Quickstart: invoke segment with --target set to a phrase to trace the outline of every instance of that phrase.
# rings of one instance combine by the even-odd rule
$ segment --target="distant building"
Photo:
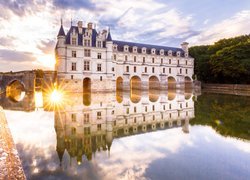
[[[184,85],[192,87],[192,78],[194,67],[194,59],[188,55],[188,43],[185,42],[181,44],[181,48],[168,47],[164,46],[152,45],[130,42],[113,40],[111,36],[111,32],[106,30],[99,32],[94,28],[92,23],[88,23],[87,27],[83,27],[82,21],[78,21],[77,26],[72,25],[66,35],[62,24],[57,37],[57,43],[55,48],[56,58],[56,64],[55,69],[58,73],[58,77],[59,81],[62,80],[72,86],[73,90],[79,91],[83,88],[88,88],[92,91],[97,91],[101,90],[108,91],[113,91],[118,88],[128,89],[132,86],[146,89],[150,88],[150,82],[155,82],[160,85],[155,86],[162,89],[169,87],[184,88]]]

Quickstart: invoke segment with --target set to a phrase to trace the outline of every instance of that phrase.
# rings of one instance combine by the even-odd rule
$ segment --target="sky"
[[[67,33],[71,23],[71,19],[74,26],[80,19],[86,25],[89,21],[96,24],[97,31],[110,28],[111,32],[112,38],[116,40],[133,41],[152,44],[179,47],[181,43],[185,41],[189,42],[190,46],[198,45],[211,44],[222,38],[227,38],[250,33],[250,0],[172,0],[104,0],[100,1],[96,0],[0,0],[0,72],[28,70],[35,69],[53,70],[55,61],[54,54],[54,49],[62,17],[64,29]]]

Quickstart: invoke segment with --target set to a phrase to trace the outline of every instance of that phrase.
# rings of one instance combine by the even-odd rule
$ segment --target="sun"
[[[37,61],[42,64],[42,66],[52,69],[54,68],[56,60],[55,59],[54,55],[50,54],[42,54],[44,55],[40,55],[37,57]]]

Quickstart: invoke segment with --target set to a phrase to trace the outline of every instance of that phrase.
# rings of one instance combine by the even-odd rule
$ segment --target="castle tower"
[[[60,77],[60,73],[66,72],[65,62],[66,58],[66,47],[65,43],[66,37],[65,39],[65,34],[62,22],[61,20],[61,26],[58,33],[57,38],[57,42],[55,50],[56,58],[55,70],[58,72],[59,79]]]

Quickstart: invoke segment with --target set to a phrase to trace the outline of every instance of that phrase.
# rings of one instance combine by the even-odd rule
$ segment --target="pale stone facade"
[[[92,23],[89,23],[85,28],[80,20],[76,26],[71,26],[67,34],[65,34],[62,24],[57,37],[58,41],[55,49],[56,55],[56,64],[55,68],[58,74],[59,83],[63,80],[68,88],[74,91],[82,91],[85,82],[90,83],[90,87],[91,91],[113,91],[120,87],[120,88],[127,89],[131,88],[133,81],[140,83],[140,88],[146,89],[150,88],[151,82],[156,82],[160,84],[156,86],[160,89],[166,89],[171,83],[178,88],[184,88],[186,82],[192,85],[192,80],[194,64],[194,59],[188,55],[188,43],[185,42],[181,44],[181,48],[177,48],[153,45],[144,44],[121,41],[112,40],[110,32],[106,30],[98,33],[93,27]]]

